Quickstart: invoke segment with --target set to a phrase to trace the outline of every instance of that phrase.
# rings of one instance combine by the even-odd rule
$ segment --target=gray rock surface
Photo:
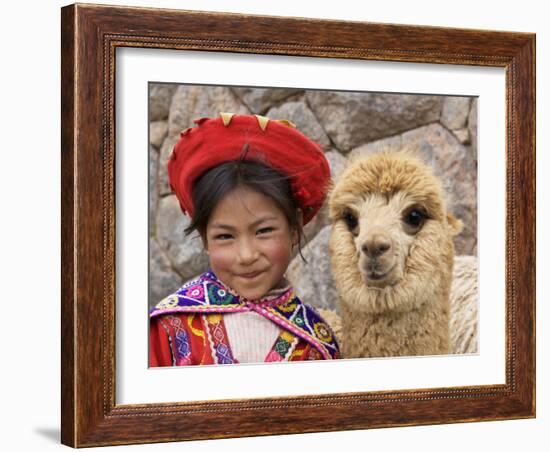
[[[159,194],[162,196],[172,193],[169,183],[168,179],[167,166],[168,160],[174,146],[179,139],[179,135],[175,136],[168,136],[164,141],[160,150],[159,164],[158,179],[158,186]]]
[[[467,122],[471,100],[471,97],[445,97],[443,104],[440,121],[446,127],[451,130],[460,129],[465,127]]]
[[[462,233],[455,237],[454,241],[455,247],[455,252],[459,254],[466,250],[469,255],[477,256],[477,229],[478,225],[477,214],[477,205],[472,202],[472,199],[467,202],[463,203],[459,202],[452,205],[451,210],[455,217],[459,219],[463,222],[464,228]]]
[[[478,100],[476,97],[472,102],[470,108],[468,119],[468,127],[470,138],[472,153],[472,157],[477,160],[478,136],[477,130]]]
[[[149,136],[150,144],[154,146],[155,148],[160,149],[161,146],[167,134],[168,130],[168,125],[167,121],[155,121],[150,123],[149,130]]]
[[[300,89],[295,89],[279,88],[275,89],[271,88],[256,88],[246,87],[244,88],[233,88],[234,92],[248,108],[253,113],[263,115],[270,108],[284,100],[304,91]]]
[[[470,144],[470,134],[468,128],[464,128],[462,129],[457,129],[452,131],[455,136],[460,143],[466,145]]]
[[[310,242],[318,233],[322,229],[329,224],[328,211],[328,203],[325,201],[317,213],[308,224],[305,225],[304,230],[306,241],[306,243]],[[346,165],[346,160],[342,155],[334,151],[330,151],[324,154],[328,161],[330,168],[331,179],[337,180],[340,175],[343,172]]]
[[[328,251],[328,243],[331,227],[327,226],[320,231],[316,236],[303,250],[303,254],[308,263],[305,263],[299,255],[293,259],[287,271],[286,276],[296,289],[299,297],[305,302],[317,308],[321,308],[333,310],[339,312],[336,289],[330,266]]]
[[[167,119],[173,95],[177,88],[177,85],[173,84],[151,84],[149,91],[149,121],[156,121]]]
[[[403,134],[403,148],[420,151],[428,159],[428,163],[433,166],[435,174],[442,179],[445,190],[453,196],[452,202],[464,201],[471,192],[471,187],[475,185],[477,177],[476,167],[468,157],[468,150],[458,141],[454,135],[438,124],[433,124]]]
[[[306,240],[306,243],[313,239],[318,233],[322,229],[329,224],[328,211],[328,204],[326,201],[317,214],[304,228],[304,232]],[[346,165],[346,158],[336,151],[330,151],[324,154],[329,163],[331,174],[331,180],[336,181],[342,173]]]
[[[158,192],[158,176],[159,154],[152,146],[149,146],[149,234],[154,235],[156,227],[156,224],[155,220],[159,195]]]
[[[235,95],[230,88],[222,87],[210,87],[207,89],[201,86],[187,86],[183,85],[178,87],[175,93],[170,107],[169,120],[169,136],[177,135],[182,131],[194,125],[193,121],[202,117],[213,117],[218,116],[220,112],[228,112],[246,114],[251,113],[239,100]]]
[[[149,239],[149,308],[153,307],[164,298],[171,293],[176,290],[182,285],[183,281],[179,275],[172,269],[169,259],[167,258],[155,239]]]
[[[328,151],[324,154],[329,163],[331,173],[331,177],[334,181],[338,180],[340,176],[344,170],[346,166],[347,162],[346,158],[341,154],[333,150]]]
[[[348,160],[351,161],[356,159],[365,157],[371,154],[384,151],[393,152],[398,151],[402,149],[402,135],[396,135],[386,138],[385,138],[368,143],[362,145],[355,148],[349,153]]]
[[[405,131],[426,124],[439,120],[444,97],[435,96],[400,95],[394,94],[315,91],[308,91],[306,97],[310,107],[338,150],[345,153],[362,144]]]
[[[278,107],[271,108],[267,113],[267,117],[275,119],[287,119],[296,125],[297,129],[316,142],[324,149],[327,150],[330,146],[330,141],[327,135],[311,111],[303,101],[297,101],[293,102],[287,102]]]
[[[183,215],[177,199],[175,195],[171,195],[165,197],[160,200],[158,209],[156,234],[159,245],[164,249],[173,267],[184,281],[194,276],[199,274],[207,268],[208,259],[199,236],[194,232],[189,236],[185,236],[184,230],[190,223],[189,217]]]

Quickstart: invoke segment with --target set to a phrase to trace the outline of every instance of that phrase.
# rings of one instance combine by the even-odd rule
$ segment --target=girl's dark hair
[[[213,210],[225,195],[237,188],[242,187],[250,188],[271,198],[281,210],[287,219],[290,227],[298,232],[299,241],[298,245],[301,256],[301,243],[303,235],[303,231],[298,217],[297,206],[292,194],[289,178],[273,168],[258,161],[246,161],[242,159],[223,163],[207,171],[195,182],[192,192],[192,198],[194,209],[194,214],[190,224],[185,230],[186,236],[196,229],[201,236],[205,235],[208,221]]]

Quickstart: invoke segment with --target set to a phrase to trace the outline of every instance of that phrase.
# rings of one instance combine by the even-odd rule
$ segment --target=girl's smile
[[[228,193],[214,208],[207,224],[204,242],[209,255],[211,268],[219,279],[234,290],[241,296],[251,300],[260,299],[272,289],[280,285],[290,261],[293,246],[298,240],[298,233],[291,229],[284,213],[271,198],[251,189],[240,187]]]
[[[242,278],[249,279],[253,279],[260,275],[263,272],[254,272],[256,273],[251,273],[240,275]]]

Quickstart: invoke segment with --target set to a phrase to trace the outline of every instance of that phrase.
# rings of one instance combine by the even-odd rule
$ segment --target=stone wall
[[[193,119],[206,116],[216,116],[221,112],[264,115],[274,119],[289,119],[300,130],[323,146],[334,178],[338,178],[349,160],[381,150],[406,148],[418,150],[443,182],[451,211],[465,223],[464,231],[455,239],[456,253],[460,255],[477,255],[477,99],[468,97],[433,96],[292,89],[270,89],[152,84],[149,93],[150,136],[149,151],[149,233],[150,250],[149,305],[154,305],[185,282],[205,270],[208,262],[197,234],[186,237],[183,231],[190,221],[182,213],[175,197],[168,186],[166,167],[168,156],[181,131],[193,125]],[[306,239],[302,251],[307,263],[297,255],[291,263],[287,275],[297,287],[303,300],[321,308],[336,309],[336,294],[329,267],[327,246],[330,229],[326,207],[305,228]]]

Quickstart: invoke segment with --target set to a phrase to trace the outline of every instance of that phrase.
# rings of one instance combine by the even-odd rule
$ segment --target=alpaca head
[[[338,289],[344,301],[363,311],[381,312],[387,309],[405,310],[414,308],[450,282],[454,252],[452,237],[460,232],[463,224],[447,212],[440,182],[429,167],[412,154],[404,152],[395,153],[385,152],[354,161],[343,173],[331,191],[329,199],[329,213],[333,226],[330,244],[332,264]]]

